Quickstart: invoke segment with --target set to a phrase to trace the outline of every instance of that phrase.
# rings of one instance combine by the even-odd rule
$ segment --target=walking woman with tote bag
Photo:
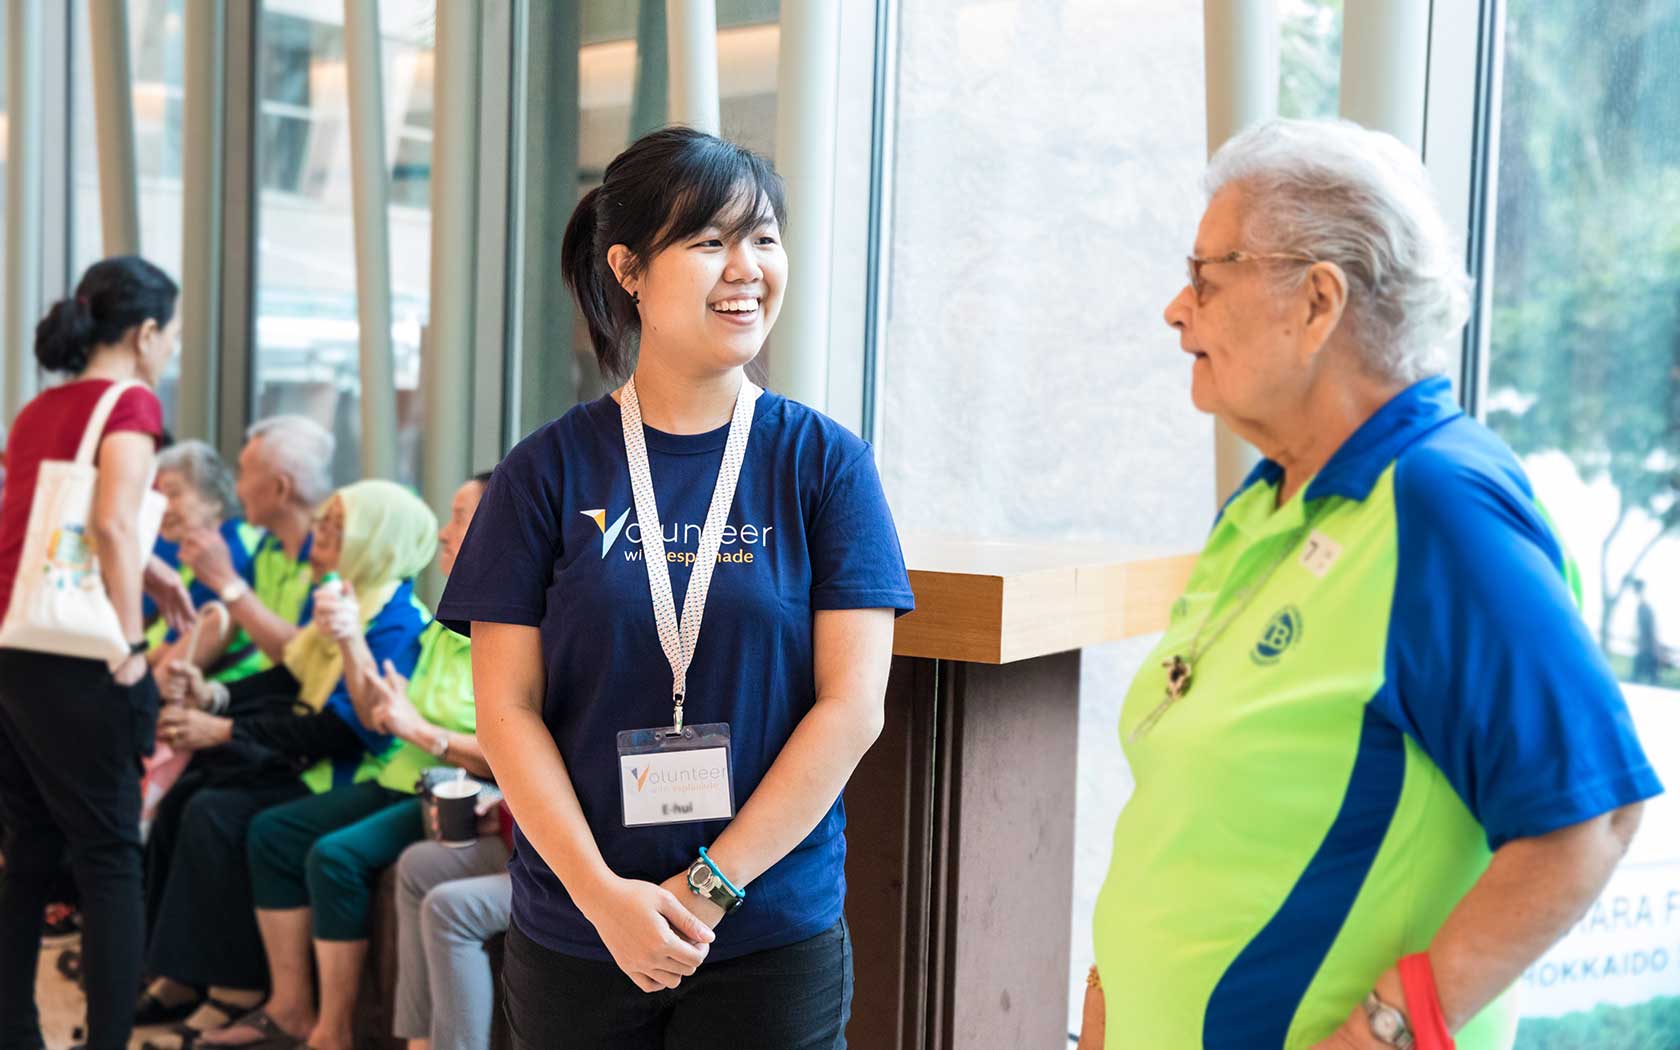
[[[41,393],[22,409],[9,432],[6,488],[0,499],[0,607],[8,610],[0,634],[0,841],[6,866],[0,881],[0,1050],[32,1050],[43,1045],[33,993],[42,922],[53,875],[67,855],[84,915],[83,961],[88,1003],[87,1047],[108,1050],[127,1046],[144,945],[140,827],[140,760],[152,750],[158,692],[147,670],[141,611],[142,582],[156,580],[161,609],[178,615],[185,594],[162,590],[167,574],[148,573],[143,520],[163,414],[153,388],[178,344],[177,285],[156,267],[136,256],[107,259],[90,267],[73,296],[55,305],[37,327],[35,353],[42,368],[74,377]],[[97,476],[78,508],[73,493],[92,467]]]

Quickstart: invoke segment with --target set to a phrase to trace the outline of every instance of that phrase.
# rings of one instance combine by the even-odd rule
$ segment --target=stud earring
[[[631,292],[633,303],[639,306],[639,292],[633,291]]]

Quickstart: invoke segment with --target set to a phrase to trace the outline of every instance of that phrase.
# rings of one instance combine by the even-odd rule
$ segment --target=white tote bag
[[[97,403],[87,423],[74,461],[42,461],[31,504],[26,536],[9,605],[0,632],[0,648],[15,648],[104,661],[114,670],[128,657],[129,647],[103,582],[91,527],[98,474],[95,459],[105,426],[120,396],[139,382],[113,382]],[[142,564],[150,557],[167,501],[148,484],[140,505],[137,533]]]

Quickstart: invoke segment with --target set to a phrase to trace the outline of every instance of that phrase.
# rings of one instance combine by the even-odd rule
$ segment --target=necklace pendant
[[[1175,655],[1161,665],[1168,671],[1166,692],[1169,700],[1177,700],[1187,694],[1190,688],[1193,674],[1193,667],[1180,656]]]

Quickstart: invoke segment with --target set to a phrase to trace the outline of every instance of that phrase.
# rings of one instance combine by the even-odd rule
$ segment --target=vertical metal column
[[[428,504],[446,518],[450,496],[471,471],[471,427],[477,227],[477,166],[478,116],[481,6],[476,0],[448,0],[438,5],[435,37],[431,208],[430,313],[421,371],[425,426],[421,444],[422,493]]]
[[[630,140],[634,141],[665,125],[670,86],[668,42],[665,5],[657,2],[642,2],[638,9],[636,44],[636,62],[631,111]]]
[[[778,320],[769,372],[771,385],[780,393],[823,411],[827,407],[830,295],[833,248],[833,224],[840,32],[840,0],[810,0],[783,6],[778,67],[776,138],[777,165],[786,182],[789,234],[784,241],[789,259],[790,284]]]
[[[182,166],[183,200],[192,202],[182,215],[182,343],[177,412],[179,436],[215,441],[222,287],[221,253],[223,230],[222,140],[224,87],[225,15],[222,0],[186,0],[183,37],[184,84]]]
[[[1206,75],[1208,153],[1210,157],[1231,137],[1244,129],[1276,115],[1279,83],[1279,34],[1275,0],[1204,0],[1204,28]],[[1258,460],[1256,451],[1219,422],[1215,423],[1216,500],[1221,504],[1239,486]]]
[[[7,14],[7,144],[5,313],[4,336],[4,421],[7,426],[35,391],[38,379],[33,348],[33,331],[42,305],[43,181],[43,0],[9,0]]]
[[[579,54],[582,38],[581,7],[575,3],[532,3],[527,6],[523,82],[517,89],[518,123],[523,128],[516,174],[512,316],[516,325],[509,378],[509,405],[518,407],[509,429],[510,443],[571,407],[583,388],[595,388],[588,347],[573,347],[574,307],[561,279],[561,247],[564,231],[579,197]],[[574,361],[583,372],[579,380],[573,378]]]
[[[669,121],[718,135],[721,125],[719,103],[715,0],[666,0],[669,65]],[[648,4],[657,0],[643,0]]]
[[[217,343],[210,352],[217,358],[213,441],[230,462],[238,455],[253,408],[253,361],[255,345],[255,286],[260,254],[257,233],[259,194],[255,166],[258,113],[259,38],[262,16],[259,0],[213,0],[221,10],[224,21],[221,59],[224,119],[220,144],[222,200],[219,258],[221,265]]]
[[[1371,129],[1388,132],[1421,153],[1423,146],[1429,58],[1431,4],[1414,0],[1361,0],[1344,8],[1340,100],[1341,115]]]
[[[363,476],[392,479],[396,473],[396,403],[391,338],[391,304],[388,217],[388,171],[385,153],[383,98],[384,81],[377,5],[366,0],[345,0],[345,36],[351,155],[352,202],[355,231],[361,387],[360,408]]]
[[[106,255],[138,254],[141,250],[138,208],[138,183],[127,9],[126,0],[89,0],[90,32],[102,228],[102,247]]]
[[[479,28],[478,136],[477,140],[476,275],[473,312],[473,340],[470,355],[472,400],[469,461],[475,471],[497,463],[506,447],[503,438],[506,418],[512,414],[505,392],[512,339],[512,226],[515,220],[514,195],[515,100],[522,77],[517,41],[520,4],[515,0],[484,0]],[[498,71],[499,76],[483,77],[486,69]]]

